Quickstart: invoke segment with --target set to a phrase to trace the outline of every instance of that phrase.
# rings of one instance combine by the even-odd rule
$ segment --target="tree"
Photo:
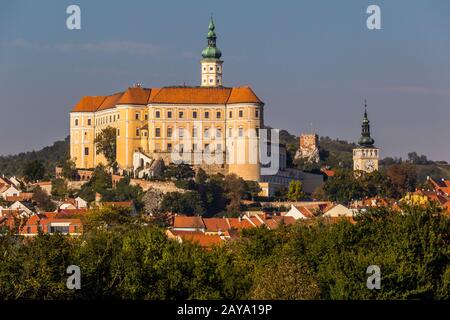
[[[73,180],[75,178],[76,172],[76,166],[75,162],[70,159],[71,158],[66,158],[64,162],[62,164],[62,176],[67,179],[69,180]]]
[[[205,184],[207,180],[208,177],[205,171],[201,168],[200,167],[197,171],[195,178],[195,183],[198,184]]]
[[[40,186],[38,186],[34,188],[33,193],[33,199],[36,203],[39,209],[43,211],[49,212],[55,210],[56,206],[51,199],[47,192],[43,190]]]
[[[116,161],[116,146],[117,142],[116,135],[116,129],[110,126],[109,126],[104,129],[102,129],[98,136],[95,138],[94,142],[96,145],[96,154],[103,154],[107,160],[108,166],[113,167]]]
[[[292,180],[289,185],[289,190],[287,196],[289,200],[294,201],[298,201],[304,196],[302,188],[302,184],[301,181],[297,180]]]
[[[95,193],[99,193],[103,196],[111,197],[112,181],[112,177],[110,173],[106,170],[105,166],[99,164],[94,170],[93,174],[90,180],[82,186],[78,194],[82,198],[89,202],[94,201],[95,197]]]
[[[307,265],[289,257],[282,257],[281,259],[277,259],[261,268],[256,273],[252,290],[250,294],[251,299],[262,300],[308,300],[319,299],[321,292],[319,283],[314,277],[313,273]]]
[[[23,173],[24,177],[27,182],[34,182],[43,179],[45,175],[46,171],[44,166],[41,161],[37,160],[31,160],[26,163],[23,169]]]
[[[204,213],[204,207],[203,209],[201,198],[198,192],[194,191],[190,191],[182,193],[176,192],[170,192],[165,194],[161,202],[160,210],[163,212],[168,212],[189,215],[200,215]]]
[[[395,192],[397,196],[401,196],[407,192],[411,192],[415,190],[417,182],[417,174],[414,166],[410,164],[403,163],[401,164],[396,164],[389,167],[387,171],[387,175],[392,182]]]
[[[55,179],[53,180],[52,181],[52,185],[51,194],[55,199],[59,200],[63,200],[67,197],[69,192],[67,182],[63,179]]]
[[[184,180],[193,179],[195,175],[195,171],[193,170],[191,165],[183,163],[177,164],[173,164],[172,162],[169,166],[165,167],[164,172],[164,177],[168,178],[169,179]]]

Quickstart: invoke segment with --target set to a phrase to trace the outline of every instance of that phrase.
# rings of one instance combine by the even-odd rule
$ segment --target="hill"
[[[43,163],[46,169],[47,174],[53,175],[55,166],[61,163],[69,153],[69,137],[65,138],[67,139],[54,142],[52,146],[48,146],[41,149],[42,150],[21,153],[14,155],[0,156],[0,174],[10,177],[11,176],[21,176],[24,165],[28,162],[33,160],[37,160]]]

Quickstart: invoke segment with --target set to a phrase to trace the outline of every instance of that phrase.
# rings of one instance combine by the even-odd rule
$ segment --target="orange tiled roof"
[[[204,228],[205,226],[200,216],[176,216],[174,217],[173,226],[175,228]]]
[[[262,103],[262,102],[256,95],[250,87],[246,86],[242,87],[232,88],[232,90],[229,98],[227,102],[228,104],[237,103],[243,103],[247,102],[254,103]]]
[[[152,89],[150,89],[139,87],[132,87],[127,89],[123,94],[117,104],[128,104],[145,105],[149,102],[148,101]]]
[[[263,103],[256,95],[250,87],[246,86],[242,87],[231,88],[219,87],[178,87],[148,88],[134,87],[128,88],[125,92],[121,92],[108,96],[85,96],[78,102],[72,110],[72,112],[93,112],[108,109],[121,104],[129,104],[144,105],[152,103],[171,104],[224,104],[247,103]]]
[[[81,98],[81,99],[75,106],[72,110],[72,112],[94,112],[98,109],[105,99],[105,97],[103,96],[85,96]]]
[[[222,218],[204,218],[203,221],[205,225],[206,229],[206,232],[216,232],[220,231],[224,232],[230,228],[230,227],[226,219]]]
[[[115,107],[118,103],[124,94],[123,92],[120,92],[106,97],[96,111],[99,111],[109,109]]]

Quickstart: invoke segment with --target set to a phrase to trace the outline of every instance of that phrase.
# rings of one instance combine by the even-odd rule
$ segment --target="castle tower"
[[[208,46],[202,51],[201,70],[201,86],[210,87],[215,87],[222,86],[222,65],[223,61],[219,59],[222,55],[220,49],[216,47],[216,38],[215,27],[212,16],[209,23],[209,29],[207,37]]]
[[[379,153],[379,149],[374,146],[374,139],[370,135],[370,122],[367,115],[367,104],[365,104],[365,109],[364,116],[362,122],[362,131],[361,136],[358,142],[359,146],[353,150],[353,171],[364,171],[369,173],[378,170]]]

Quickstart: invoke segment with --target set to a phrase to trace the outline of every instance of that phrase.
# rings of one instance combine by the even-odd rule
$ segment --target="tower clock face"
[[[367,160],[365,164],[365,170],[369,172],[370,172],[374,171],[375,165],[375,164],[373,160]]]

